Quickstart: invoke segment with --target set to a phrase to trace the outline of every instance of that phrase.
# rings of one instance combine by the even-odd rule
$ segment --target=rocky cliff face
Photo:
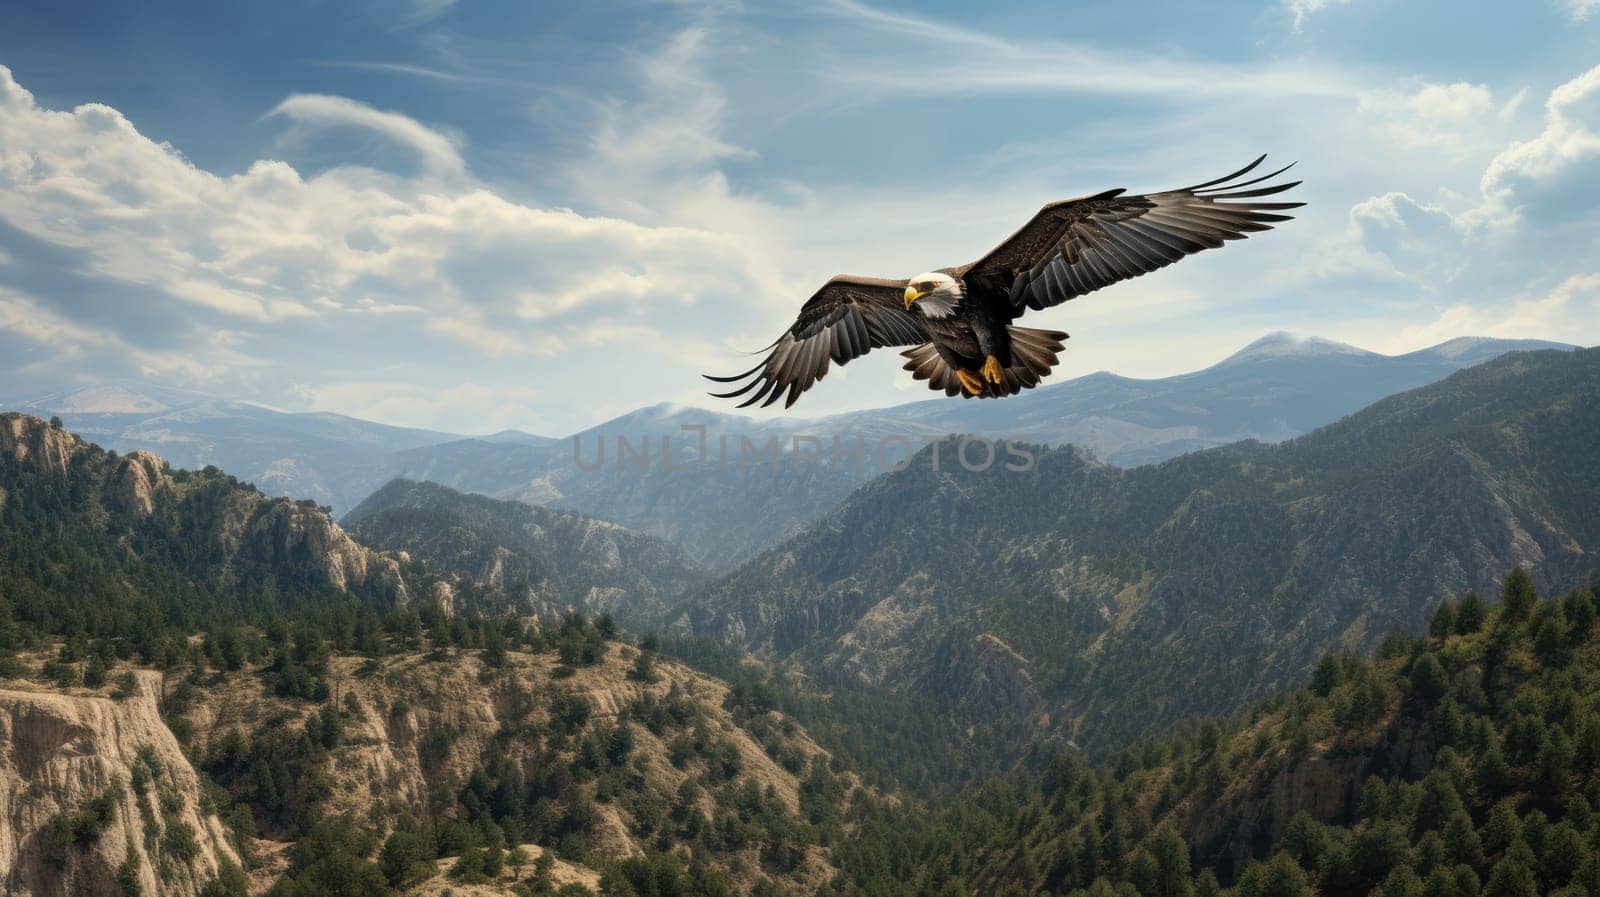
[[[61,476],[66,476],[68,459],[83,445],[81,440],[62,429],[52,426],[37,418],[14,413],[0,415],[0,460]]]
[[[326,788],[316,807],[318,817],[342,814],[391,830],[403,818],[429,817],[442,821],[461,812],[456,798],[495,764],[533,762],[528,775],[572,776],[575,758],[546,752],[553,741],[576,747],[595,734],[626,727],[632,736],[625,796],[600,794],[598,782],[578,787],[594,803],[584,848],[593,858],[616,860],[659,849],[659,833],[637,811],[694,792],[694,806],[709,820],[727,812],[725,801],[733,793],[764,793],[798,825],[803,812],[801,777],[814,759],[828,756],[805,732],[775,712],[735,718],[727,684],[661,659],[648,682],[633,674],[637,649],[612,643],[600,663],[558,673],[556,657],[511,652],[503,666],[489,669],[475,652],[448,657],[399,656],[374,665],[363,658],[335,656],[328,670],[333,700],[323,705],[276,696],[247,672],[164,679],[158,672],[138,671],[125,698],[81,688],[65,689],[14,679],[0,693],[0,893],[28,897],[126,893],[130,881],[145,895],[192,897],[241,857],[197,773],[229,752],[228,744],[269,732],[315,731],[324,708],[341,708],[342,739],[307,778]],[[252,893],[266,890],[284,873],[293,844],[268,822],[248,847]],[[828,850],[811,844],[778,880],[794,893],[812,892],[835,873]],[[453,859],[407,894],[509,895],[511,882],[466,885],[445,875]],[[738,768],[737,776],[723,783],[701,759],[686,759],[668,744],[689,734],[727,746],[716,762]],[[761,845],[725,848],[708,859],[726,872],[763,868]],[[597,887],[594,869],[563,860],[557,862],[552,880]],[[642,719],[661,710],[693,722],[661,728]],[[576,703],[585,708],[580,721],[555,722]],[[182,720],[182,745],[161,713]],[[549,843],[523,845],[530,858],[553,848]]]
[[[224,536],[240,555],[276,569],[297,570],[340,591],[361,592],[393,603],[402,603],[410,597],[397,558],[370,550],[353,539],[321,510],[302,502],[268,499],[257,505],[248,516],[230,522]]]
[[[205,809],[199,779],[158,712],[160,674],[140,671],[125,697],[0,689],[0,890],[17,897],[63,897],[67,895],[124,893],[123,882],[137,883],[140,893],[185,897],[196,894],[227,864],[239,861],[217,816]]]
[[[60,508],[55,514],[79,519],[97,538],[114,531],[143,545],[142,560],[170,564],[213,587],[257,589],[272,581],[280,594],[304,590],[344,591],[384,603],[402,603],[412,597],[398,558],[370,550],[350,537],[314,502],[271,498],[211,467],[203,471],[172,470],[159,456],[140,450],[118,457],[40,419],[15,413],[0,417],[0,487],[16,495],[26,490]]]

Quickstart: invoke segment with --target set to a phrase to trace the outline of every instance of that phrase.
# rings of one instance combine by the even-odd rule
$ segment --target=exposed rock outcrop
[[[159,673],[136,672],[132,692],[122,699],[0,689],[0,890],[15,897],[124,893],[118,879],[137,882],[141,893],[183,897],[195,894],[217,874],[222,864],[239,862],[216,815],[204,809],[200,781],[158,711]]]
[[[0,415],[0,459],[65,476],[70,456],[84,444],[71,433],[30,416],[11,413]]]
[[[154,491],[159,484],[170,483],[170,479],[164,479],[164,462],[154,454],[144,451],[135,451],[122,457],[110,484],[111,490],[108,498],[118,510],[136,517],[150,516],[154,508]]]
[[[247,521],[243,521],[234,538],[240,551],[248,553],[256,560],[279,569],[299,570],[341,591],[357,591],[394,603],[402,603],[409,597],[397,558],[370,550],[357,542],[320,510],[308,503],[267,499]]]
[[[361,669],[366,661],[352,657],[335,657],[330,675],[345,713],[345,740],[330,770],[333,791],[325,811],[366,817],[380,804],[403,813],[427,813],[453,798],[494,748],[515,754],[518,743],[504,737],[524,724],[547,724],[556,697],[574,695],[583,698],[595,722],[612,723],[632,707],[663,701],[674,691],[705,712],[713,732],[727,736],[739,752],[744,774],[772,789],[791,811],[797,810],[799,781],[723,710],[729,687],[720,681],[667,661],[658,661],[656,682],[641,682],[629,675],[635,649],[613,647],[603,662],[558,679],[555,656],[512,653],[503,671],[486,670],[479,656],[465,655],[446,661],[430,661],[420,656],[387,659],[377,671]],[[206,690],[187,710],[199,757],[231,731],[252,732],[274,718],[310,715],[317,705],[273,697],[255,676],[235,676]],[[673,791],[688,774],[668,761],[665,743],[646,728],[633,723],[640,768]],[[644,850],[620,819],[609,852],[624,856]],[[797,729],[792,744],[807,759],[825,752]]]

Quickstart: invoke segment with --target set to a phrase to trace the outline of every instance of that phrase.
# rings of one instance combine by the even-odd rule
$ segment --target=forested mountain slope
[[[878,897],[949,894],[1291,897],[1519,897],[1600,895],[1600,654],[1594,597],[1587,589],[1539,602],[1527,575],[1519,570],[1506,579],[1503,602],[1495,610],[1475,594],[1441,604],[1425,637],[1387,637],[1375,659],[1331,654],[1317,666],[1309,688],[1277,697],[1235,720],[1191,723],[1094,766],[1064,752],[1039,773],[1015,776],[941,810],[925,813],[879,812],[841,856],[842,875],[832,893]]]
[[[463,570],[441,578],[418,562],[364,548],[313,503],[269,498],[218,471],[175,471],[147,452],[118,457],[35,417],[0,415],[0,853],[0,891],[38,897],[74,894],[293,897],[488,894],[674,894],[693,897],[812,892],[835,874],[830,852],[846,833],[845,813],[858,781],[756,688],[732,687],[657,656],[650,644],[624,644],[611,615],[534,620],[479,599],[495,592]],[[587,533],[621,554],[662,548],[610,526],[520,507],[570,540]]]
[[[398,559],[370,550],[349,537],[313,502],[270,498],[215,468],[193,471],[175,469],[147,451],[118,456],[36,417],[0,414],[0,611],[29,637],[77,634],[135,639],[139,650],[159,655],[172,630],[191,631],[206,624],[298,609],[360,603],[377,610],[412,600],[421,586],[409,581]]]
[[[578,514],[464,493],[436,484],[398,479],[380,489],[340,520],[359,541],[382,551],[404,551],[451,579],[458,602],[478,609],[533,614],[552,621],[571,609],[590,614],[611,613],[627,627],[667,612],[671,601],[703,575],[672,543]]]
[[[395,613],[364,656],[337,653],[309,627],[286,635],[231,629],[211,633],[162,671],[134,670],[105,641],[12,657],[0,692],[0,806],[15,808],[0,819],[0,878],[6,893],[40,897],[158,894],[239,897],[264,891],[273,897],[530,894],[651,894],[660,885],[683,897],[812,893],[836,874],[831,852],[844,834],[846,802],[859,785],[794,723],[749,693],[607,637],[607,626],[571,618],[540,633],[515,623],[467,628],[441,615]]]
[[[1500,571],[1525,563],[1543,588],[1570,588],[1587,582],[1600,567],[1600,351],[1516,353],[1382,402],[1326,428],[1280,445],[1240,444],[1128,471],[1104,465],[1073,449],[1043,450],[1027,471],[1007,470],[1004,456],[982,473],[963,468],[948,444],[937,461],[926,451],[910,469],[873,481],[817,526],[701,591],[673,624],[801,666],[815,676],[847,676],[1013,732],[1017,741],[1052,731],[1098,750],[1192,713],[1228,711],[1297,680],[1329,649],[1370,650],[1390,627],[1418,631],[1441,595],[1493,588]]]

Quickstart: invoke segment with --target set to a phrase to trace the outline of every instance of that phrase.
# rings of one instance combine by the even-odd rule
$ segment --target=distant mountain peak
[[[1474,350],[1492,341],[1490,337],[1461,336],[1444,342],[1427,349],[1433,353],[1445,357],[1455,357]]]
[[[1253,341],[1224,360],[1222,364],[1265,358],[1331,356],[1343,355],[1358,356],[1375,354],[1364,349],[1345,343],[1314,336],[1305,336],[1281,330],[1271,332]]]
[[[1539,339],[1507,339],[1477,336],[1461,336],[1409,354],[1416,355],[1425,355],[1457,362],[1467,367],[1508,351],[1553,349],[1570,350],[1577,347],[1570,344]]]
[[[110,384],[84,387],[43,397],[27,404],[28,408],[53,413],[78,414],[113,413],[152,414],[168,410],[171,406],[151,394],[118,384]]]

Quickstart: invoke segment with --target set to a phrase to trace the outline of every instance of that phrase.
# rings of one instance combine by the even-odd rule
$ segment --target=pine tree
[[[1423,897],[1423,882],[1409,865],[1401,865],[1394,870],[1374,893],[1375,897]]]
[[[1590,848],[1582,834],[1568,822],[1563,821],[1551,825],[1541,840],[1538,859],[1538,876],[1541,886],[1548,891],[1563,887],[1574,880],[1589,860]]]
[[[1320,660],[1313,675],[1311,686],[1313,692],[1320,697],[1328,697],[1344,680],[1343,670],[1337,657],[1330,655],[1325,655]]]
[[[1514,802],[1510,799],[1494,804],[1480,832],[1484,849],[1491,854],[1496,854],[1509,851],[1513,845],[1521,843],[1522,824],[1516,813]]]
[[[1508,575],[1502,586],[1501,616],[1504,622],[1514,624],[1525,621],[1537,602],[1537,595],[1531,577],[1525,569],[1519,566]]]
[[[1567,626],[1559,608],[1554,608],[1551,612],[1542,614],[1535,630],[1534,648],[1536,655],[1542,664],[1550,668],[1559,669],[1564,668],[1571,662],[1572,652],[1568,641]]]
[[[1309,876],[1288,854],[1280,852],[1272,856],[1267,862],[1252,862],[1240,877],[1234,892],[1239,897],[1312,897],[1315,893]]]
[[[1396,823],[1390,820],[1378,820],[1357,834],[1352,848],[1352,861],[1355,871],[1371,886],[1385,881],[1395,869],[1408,862],[1409,840],[1405,831]]]
[[[1480,756],[1476,772],[1477,786],[1484,796],[1495,797],[1503,793],[1509,788],[1511,781],[1511,772],[1501,749],[1497,743],[1486,747]]]
[[[1456,633],[1463,635],[1469,635],[1480,631],[1488,615],[1489,607],[1486,601],[1480,596],[1473,592],[1469,592],[1456,604]]]
[[[1154,832],[1147,850],[1154,858],[1156,874],[1153,890],[1140,892],[1148,897],[1191,897],[1192,889],[1190,878],[1190,851],[1183,839],[1172,824],[1164,824]]]
[[[1455,602],[1449,599],[1445,599],[1439,604],[1430,620],[1429,635],[1433,638],[1441,641],[1456,632],[1457,612]]]
[[[1490,877],[1482,893],[1482,897],[1538,897],[1538,891],[1533,872],[1520,857],[1507,856],[1495,865],[1491,872]]]
[[[1464,814],[1464,805],[1448,773],[1436,768],[1421,782],[1421,793],[1414,816],[1413,831],[1419,836],[1423,833],[1441,830],[1453,819]]]
[[[1538,784],[1542,792],[1549,798],[1557,798],[1566,793],[1572,771],[1575,752],[1571,738],[1557,724],[1547,727],[1539,746],[1536,763]]]
[[[1594,597],[1590,589],[1580,589],[1569,594],[1562,605],[1564,615],[1573,628],[1573,635],[1578,638],[1587,637],[1598,615]]]
[[[1482,843],[1474,827],[1470,816],[1463,808],[1458,808],[1445,825],[1443,835],[1447,857],[1454,863],[1467,865],[1475,868],[1481,866],[1484,859]]]
[[[1412,687],[1417,694],[1430,704],[1435,703],[1447,693],[1449,686],[1449,678],[1443,666],[1433,654],[1425,654],[1414,664],[1411,675]]]

